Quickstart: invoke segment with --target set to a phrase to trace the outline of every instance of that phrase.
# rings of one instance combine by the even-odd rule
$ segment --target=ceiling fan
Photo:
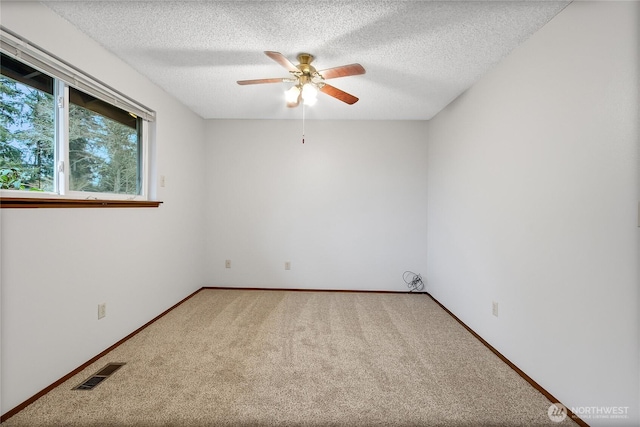
[[[265,54],[288,70],[293,77],[246,80],[236,81],[240,85],[262,84],[269,83],[296,83],[285,94],[288,107],[297,107],[301,101],[306,105],[311,105],[315,103],[317,92],[319,91],[351,105],[360,99],[327,83],[324,80],[355,75],[365,74],[365,70],[361,65],[356,63],[318,71],[310,64],[314,59],[313,55],[306,53],[300,53],[297,57],[299,64],[295,65],[279,52],[265,51]]]

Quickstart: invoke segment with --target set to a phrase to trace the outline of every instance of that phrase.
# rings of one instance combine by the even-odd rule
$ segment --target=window
[[[146,200],[148,196],[147,185],[147,145],[148,123],[154,119],[154,113],[108,87],[2,29],[0,52],[0,189],[3,197],[21,197],[77,199]]]

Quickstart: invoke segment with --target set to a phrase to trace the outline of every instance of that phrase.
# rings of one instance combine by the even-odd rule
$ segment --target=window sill
[[[0,208],[144,208],[157,207],[164,202],[158,201],[117,200],[78,199],[48,198],[3,197],[0,197]]]

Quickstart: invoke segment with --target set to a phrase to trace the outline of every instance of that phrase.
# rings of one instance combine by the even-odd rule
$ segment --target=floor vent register
[[[108,363],[108,364],[86,380],[80,384],[73,388],[73,390],[92,390],[125,364],[126,363]]]

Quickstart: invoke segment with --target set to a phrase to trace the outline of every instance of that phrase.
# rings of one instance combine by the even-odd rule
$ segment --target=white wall
[[[156,144],[157,174],[166,175],[166,187],[157,189],[157,197],[165,203],[158,208],[130,209],[53,209],[1,210],[1,379],[2,413],[6,412],[113,344],[203,285],[204,236],[200,231],[204,218],[204,121],[37,2],[14,3],[2,1],[1,20],[2,25],[157,111]],[[107,303],[107,318],[97,321],[97,304]]]
[[[639,234],[638,223],[639,173],[638,136],[639,28],[640,2],[574,2],[468,91],[429,123],[428,178],[428,290],[442,303],[557,398],[570,407],[630,407],[627,419],[617,420],[582,417],[589,425],[639,425]],[[492,317],[492,301],[499,302],[499,318]]]
[[[302,121],[210,120],[207,125],[207,238],[208,242],[207,263],[208,284],[213,286],[330,289],[385,290],[408,291],[402,277],[405,270],[426,274],[426,122],[306,121],[306,143],[301,142]],[[284,261],[291,261],[291,271],[284,271]],[[224,261],[232,260],[232,268],[225,269]]]

